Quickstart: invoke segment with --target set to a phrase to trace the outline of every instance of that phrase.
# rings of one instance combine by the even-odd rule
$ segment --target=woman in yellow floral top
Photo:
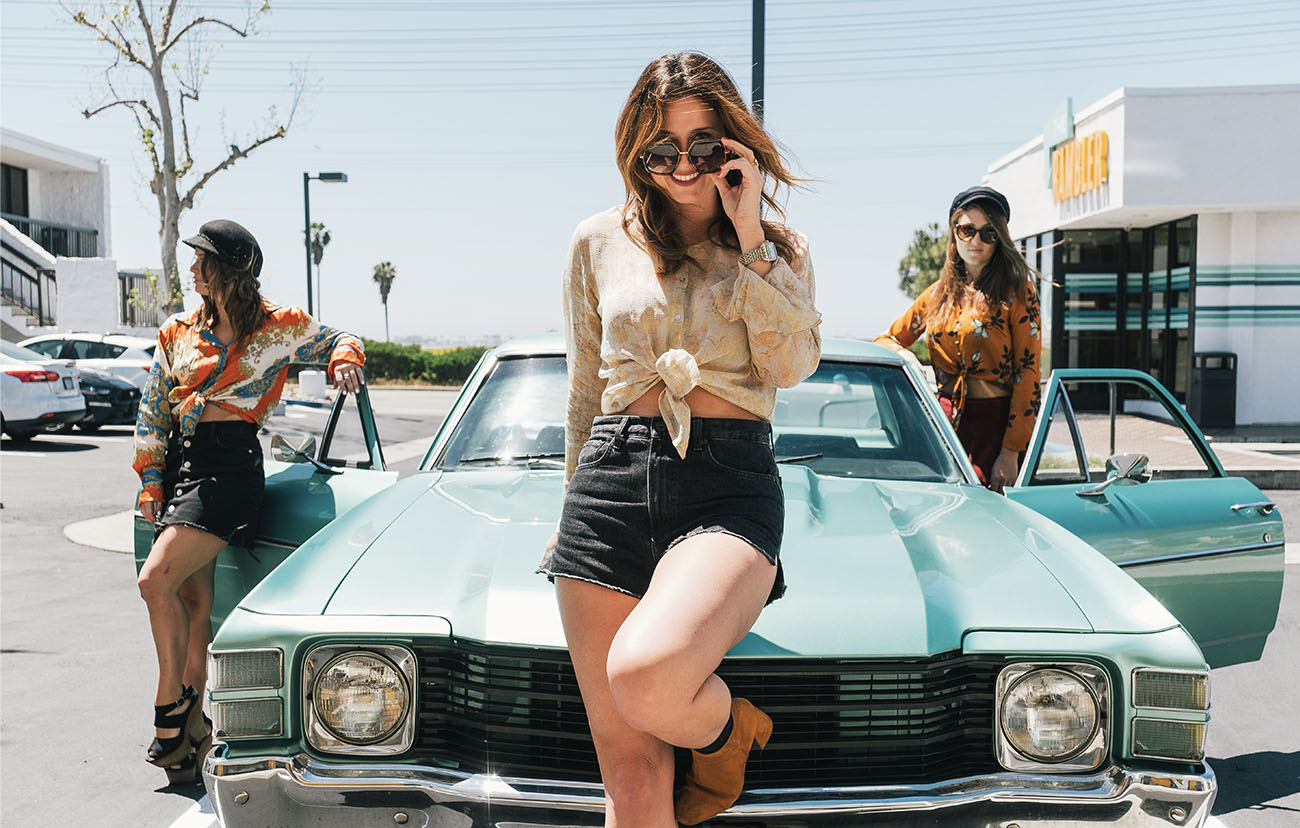
[[[734,699],[715,671],[725,653],[750,629],[764,605],[784,589],[778,561],[785,503],[773,452],[770,423],[777,387],[792,386],[813,372],[821,352],[811,266],[804,238],[781,224],[761,220],[760,203],[776,212],[775,187],[794,183],[774,145],[720,66],[699,54],[679,53],[651,62],[633,89],[616,126],[617,155],[628,196],[625,204],[581,222],[573,238],[564,289],[569,378],[565,498],[558,533],[538,568],[554,580],[565,632],[587,713],[606,791],[606,825],[672,826],[702,822],[729,807],[743,790],[745,761],[753,745],[765,745],[773,727],[770,718],[744,699]],[[674,801],[674,746],[691,748],[692,764]]]
[[[257,530],[264,483],[258,428],[278,402],[289,363],[329,361],[329,372],[343,391],[357,391],[364,380],[362,343],[349,334],[321,325],[299,309],[273,306],[257,290],[263,254],[251,233],[233,221],[209,221],[187,243],[197,254],[191,270],[202,305],[192,312],[171,317],[160,328],[154,363],[142,396],[136,430],[134,467],[141,478],[140,512],[156,526],[154,543],[137,582],[148,609],[159,665],[155,705],[155,738],[148,751],[147,761],[164,768],[172,783],[192,782],[212,740],[211,722],[202,713],[216,554],[226,545],[251,545]]]
[[[924,335],[939,388],[940,400],[983,482],[995,492],[1014,482],[1040,405],[1040,308],[1033,272],[1013,244],[1007,226],[1011,210],[1004,196],[990,187],[976,186],[956,195],[951,205],[946,259],[939,278],[875,341],[911,357],[908,347]]]

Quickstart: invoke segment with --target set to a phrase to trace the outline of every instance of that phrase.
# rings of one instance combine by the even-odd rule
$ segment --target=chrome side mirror
[[[1148,471],[1149,459],[1147,455],[1140,453],[1122,453],[1107,458],[1105,465],[1106,479],[1098,484],[1083,487],[1075,491],[1076,496],[1091,497],[1101,496],[1107,487],[1120,480],[1129,480],[1136,483],[1148,482],[1152,474]]]
[[[271,449],[272,457],[278,461],[290,463],[300,463],[311,462],[316,452],[316,441],[314,436],[304,435],[296,437],[292,441],[280,433],[274,433],[271,440]]]

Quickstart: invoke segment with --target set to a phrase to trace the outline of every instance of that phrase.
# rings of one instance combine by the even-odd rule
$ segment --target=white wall
[[[80,331],[103,333],[119,328],[119,312],[118,275],[116,261],[106,258],[59,258],[56,262],[56,277],[58,288],[58,308],[57,329],[64,331]]]
[[[1286,275],[1300,273],[1300,210],[1260,212],[1245,211],[1199,215],[1197,226],[1197,267],[1195,351],[1223,350],[1238,353],[1237,423],[1295,423],[1300,417],[1300,386],[1291,380],[1296,370],[1287,356],[1300,329],[1300,320],[1295,313],[1268,312],[1270,307],[1300,305],[1300,286],[1277,283],[1296,280]],[[1226,307],[1234,309],[1227,315],[1211,309]]]

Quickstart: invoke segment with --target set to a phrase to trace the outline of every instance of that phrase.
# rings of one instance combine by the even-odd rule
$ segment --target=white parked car
[[[121,334],[99,334],[78,332],[39,335],[18,343],[51,359],[76,361],[79,367],[87,367],[115,374],[142,389],[151,368],[156,341],[148,338]]]
[[[23,443],[30,440],[37,434],[83,420],[86,409],[85,400],[79,386],[79,371],[74,362],[62,360],[51,360],[36,352],[6,341],[0,343],[0,429],[13,440]]]

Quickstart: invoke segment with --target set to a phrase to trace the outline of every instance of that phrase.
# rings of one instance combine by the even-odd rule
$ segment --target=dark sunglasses
[[[958,236],[965,241],[970,241],[978,234],[982,242],[989,244],[996,242],[997,238],[996,230],[991,226],[987,226],[978,229],[972,224],[962,224],[955,227],[955,231]]]
[[[701,138],[692,142],[683,153],[698,173],[717,173],[731,155],[720,140],[715,138]],[[642,153],[642,160],[646,171],[657,176],[671,174],[676,168],[682,153],[673,143],[665,141],[651,146]]]

